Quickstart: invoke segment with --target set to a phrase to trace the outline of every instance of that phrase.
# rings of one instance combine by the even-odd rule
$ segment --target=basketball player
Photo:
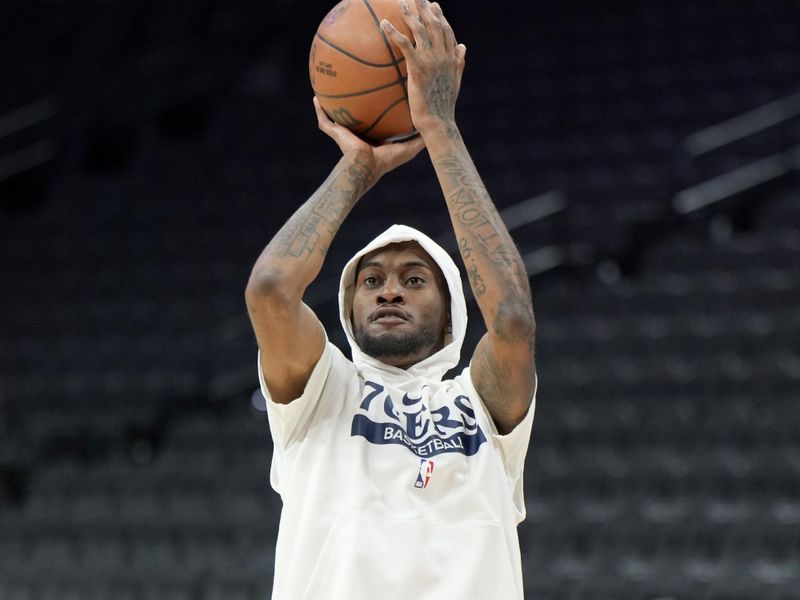
[[[259,375],[274,442],[270,481],[283,500],[275,563],[273,600],[523,599],[521,560],[516,525],[525,517],[522,474],[532,423],[535,392],[534,343],[535,325],[527,276],[523,263],[470,158],[453,115],[464,65],[465,47],[458,43],[438,4],[417,0],[416,10],[400,4],[414,39],[407,39],[386,21],[381,26],[400,48],[407,62],[409,107],[419,137],[402,143],[372,146],[330,120],[315,101],[319,127],[339,145],[343,155],[325,182],[277,233],[256,262],[246,289],[247,304],[259,347]],[[354,204],[387,172],[412,159],[425,146],[442,189],[469,281],[487,329],[474,351],[469,367],[453,379],[443,379],[445,372],[457,365],[466,329],[466,305],[458,268],[446,252],[422,232],[394,224],[348,262],[340,279],[340,317],[352,351],[352,361],[329,342],[322,324],[301,298],[319,272],[329,245]]]

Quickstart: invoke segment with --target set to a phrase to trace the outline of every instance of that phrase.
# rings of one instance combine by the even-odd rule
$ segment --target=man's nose
[[[388,278],[380,290],[377,300],[379,304],[390,303],[403,303],[403,296],[402,289],[397,280],[393,278]]]

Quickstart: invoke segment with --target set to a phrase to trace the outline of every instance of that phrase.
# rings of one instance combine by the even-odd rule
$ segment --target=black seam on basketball
[[[381,120],[389,111],[401,102],[405,101],[407,98],[403,97],[394,102],[387,107],[377,118],[371,125],[364,130],[360,131],[358,135],[364,135],[370,132]]]
[[[400,83],[403,89],[404,98],[407,98],[407,89],[399,65],[400,60],[396,59],[392,50],[390,41],[380,25],[380,21],[370,3],[369,0],[363,0],[364,4],[372,16],[383,40],[388,53],[393,65],[397,71],[398,79],[398,83]]]
[[[397,70],[397,65],[399,61],[394,61],[390,63],[383,64],[373,63],[364,60],[342,48],[333,43],[318,33],[317,32],[316,37],[329,46],[350,58],[358,62],[367,66],[381,68],[395,67]]]
[[[370,89],[362,90],[357,92],[337,95],[329,94],[323,94],[313,90],[318,97],[334,99],[346,98],[364,95],[391,87],[396,85],[401,82],[395,80],[389,83]]]

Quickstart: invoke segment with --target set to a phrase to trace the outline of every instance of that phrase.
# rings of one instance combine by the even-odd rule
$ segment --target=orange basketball
[[[386,18],[401,32],[413,41],[413,35],[404,21],[396,0],[342,0],[328,13],[319,26],[312,43],[309,58],[309,69],[312,88],[325,112],[336,122],[348,128],[361,137],[370,141],[397,140],[409,137],[415,133],[410,115],[406,87],[406,64],[401,52],[380,27],[381,20]]]

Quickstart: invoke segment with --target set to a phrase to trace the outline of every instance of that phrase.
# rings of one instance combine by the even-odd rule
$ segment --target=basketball
[[[310,49],[309,64],[311,86],[321,106],[331,119],[370,142],[395,141],[413,136],[415,132],[410,116],[406,86],[406,64],[401,52],[380,27],[381,20],[386,18],[402,33],[413,41],[413,35],[404,20],[396,0],[341,0],[327,15],[319,25]]]

